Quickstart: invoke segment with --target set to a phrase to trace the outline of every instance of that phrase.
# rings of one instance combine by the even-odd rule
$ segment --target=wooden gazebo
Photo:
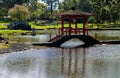
[[[67,11],[59,13],[59,14],[56,15],[61,16],[62,22],[61,23],[62,25],[59,32],[59,35],[65,35],[67,32],[67,35],[70,35],[74,33],[76,36],[79,32],[79,34],[82,33],[84,35],[86,35],[87,29],[86,28],[87,20],[89,16],[93,16],[93,14],[81,11],[80,11],[74,9]],[[83,25],[82,29],[79,29],[78,26],[78,19],[81,18],[82,18]],[[64,19],[68,18],[66,19],[68,19],[68,26],[69,24],[68,28],[65,28],[64,23]],[[75,21],[75,26],[73,29],[71,25],[72,21],[70,21],[74,19]]]

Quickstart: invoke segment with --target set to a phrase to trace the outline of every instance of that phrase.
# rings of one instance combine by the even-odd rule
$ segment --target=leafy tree
[[[30,0],[0,0],[0,8],[1,6],[0,13],[0,17],[7,16],[8,10],[13,7],[15,7],[13,6],[17,4],[22,5],[24,3],[28,3],[29,5]]]
[[[39,0],[29,0],[29,3],[27,3],[27,6],[29,6],[29,10],[32,11],[36,10],[37,5],[37,1]]]
[[[0,2],[2,5],[3,6],[7,8],[11,8],[14,7],[15,3],[16,4],[22,5],[21,4],[29,2],[29,0],[1,0]]]
[[[8,15],[12,17],[13,21],[14,20],[20,21],[25,20],[29,18],[29,11],[27,7],[20,5],[16,5],[8,11]]]
[[[7,15],[4,15],[7,13],[7,9],[3,7],[3,8],[0,9],[0,18],[4,18],[2,17]]]
[[[119,10],[120,5],[119,0],[108,0],[110,1],[106,0],[90,0],[89,2],[91,6],[91,12],[95,13],[97,22],[100,23],[102,23],[106,21],[108,22],[112,21],[116,22],[115,21],[119,20],[119,16],[120,10],[119,12],[120,8]]]
[[[72,6],[73,7],[76,7],[78,10],[78,3],[81,1],[79,0],[64,0],[64,2],[60,4],[60,9],[63,10],[70,10]]]
[[[43,1],[47,4],[48,8],[48,11],[49,9],[52,15],[54,13],[52,12],[58,8],[60,3],[59,0],[41,0]]]
[[[45,13],[47,8],[47,7],[48,6],[43,3],[37,2],[37,0],[30,0],[32,1],[28,4],[26,4],[26,3],[22,5],[30,7],[29,8],[30,14],[30,18],[33,20],[35,20],[44,16]]]
[[[32,15],[36,17],[34,18],[40,18],[41,16],[41,19],[44,15],[46,11],[47,6],[42,3],[37,3],[36,8],[34,11],[33,13],[32,11]]]
[[[116,25],[116,21],[120,20],[120,0],[113,0],[112,3],[111,7],[110,8],[111,17],[111,21],[115,23]]]
[[[88,12],[90,12],[90,5],[88,4],[88,0],[64,0],[60,5],[60,9],[61,11],[66,10],[70,10],[72,8],[70,7],[75,7],[76,9]]]

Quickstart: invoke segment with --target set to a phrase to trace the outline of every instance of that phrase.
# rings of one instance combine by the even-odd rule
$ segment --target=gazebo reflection
[[[84,47],[82,51],[79,50],[81,49],[76,49],[78,48],[74,49],[74,52],[73,49],[62,49],[61,57],[62,55],[61,60],[61,73],[65,73],[69,75],[67,76],[71,76],[69,77],[74,76],[80,75],[84,76],[85,74],[85,72],[86,68],[85,70],[86,64],[86,50]],[[67,57],[65,56],[68,55]],[[79,55],[80,54],[82,55]]]

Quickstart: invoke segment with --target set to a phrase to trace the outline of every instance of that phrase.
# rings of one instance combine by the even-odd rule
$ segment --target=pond
[[[111,44],[112,45],[104,44],[96,44],[96,45],[89,47],[84,48],[80,47],[76,48],[63,48],[47,47],[43,47],[39,46],[39,47],[32,48],[29,50],[22,51],[18,52],[9,53],[0,55],[0,78],[120,78],[120,51],[120,46],[118,43],[117,45]],[[44,35],[40,36],[38,37],[44,40],[42,41],[47,41],[47,36],[42,36]],[[111,38],[115,35],[118,35],[114,37],[119,37],[119,35],[113,33],[113,36],[111,33]],[[103,31],[102,32],[98,31],[100,32],[93,31],[94,33],[102,33]],[[103,36],[99,34],[97,36],[97,38],[101,38],[99,36]],[[109,40],[110,37],[106,37],[106,40]],[[76,42],[74,41],[74,39],[72,43]],[[108,35],[104,34],[102,35],[106,35],[106,36]],[[118,30],[117,33],[119,33]],[[112,31],[115,32],[117,31]]]

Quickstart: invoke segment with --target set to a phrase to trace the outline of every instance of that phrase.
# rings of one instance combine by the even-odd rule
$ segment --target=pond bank
[[[2,49],[0,50],[0,54],[9,53],[14,52],[27,50],[31,48],[32,47],[23,43],[18,43],[20,44],[11,44],[11,47],[10,48]]]

